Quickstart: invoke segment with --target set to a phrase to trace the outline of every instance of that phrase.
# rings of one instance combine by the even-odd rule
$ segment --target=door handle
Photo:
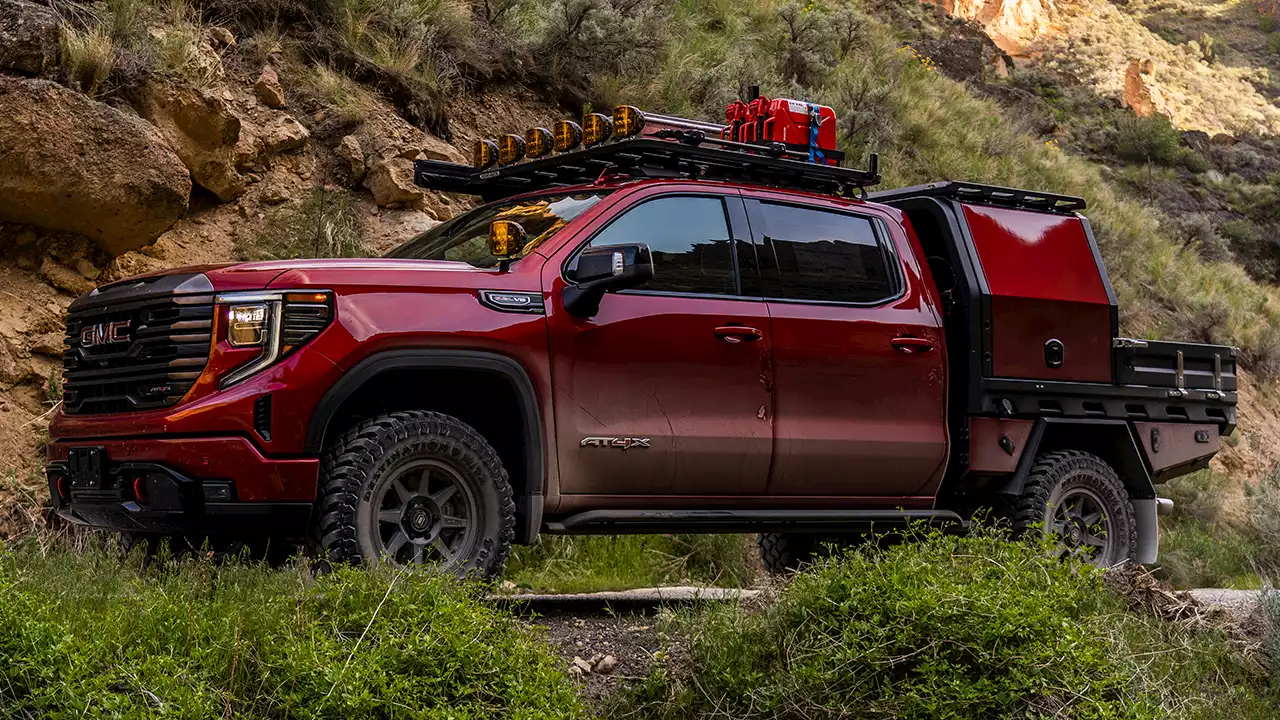
[[[931,351],[934,347],[934,342],[926,338],[910,337],[895,337],[889,342],[895,349],[906,354],[921,353]]]
[[[758,329],[742,325],[723,325],[715,328],[713,332],[720,339],[732,344],[757,341],[763,337],[763,333]]]

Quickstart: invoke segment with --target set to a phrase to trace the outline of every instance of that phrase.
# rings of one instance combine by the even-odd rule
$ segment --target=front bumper
[[[46,472],[55,509],[61,517],[78,524],[118,531],[225,534],[241,537],[261,535],[299,537],[306,533],[316,492],[318,459],[279,459],[263,457],[245,438],[224,438],[142,439],[99,441],[59,441],[48,446]]]

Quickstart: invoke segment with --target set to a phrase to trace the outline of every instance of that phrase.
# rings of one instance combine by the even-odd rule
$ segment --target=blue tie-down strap
[[[816,106],[808,104],[810,134],[809,139],[809,162],[814,163],[825,163],[825,157],[818,144],[819,127],[821,123],[821,116]]]

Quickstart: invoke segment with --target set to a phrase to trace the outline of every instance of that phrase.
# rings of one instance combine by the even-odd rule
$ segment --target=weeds
[[[248,261],[259,260],[301,258],[360,257],[367,255],[363,237],[364,231],[355,200],[346,190],[317,187],[302,203],[286,205],[273,211],[264,229],[255,236],[248,238],[237,237],[234,251],[239,259]]]
[[[475,600],[480,588],[447,577],[405,571],[342,569],[315,580],[305,568],[281,571],[236,562],[220,566],[201,560],[161,562],[150,570],[140,570],[138,553],[123,559],[109,549],[72,552],[58,545],[42,547],[33,540],[0,551],[0,710],[3,717],[264,717],[567,718],[581,714],[576,694],[549,648],[513,617]]]
[[[628,536],[542,537],[536,546],[516,549],[508,564],[507,579],[520,586],[539,591],[586,592],[677,584],[693,584],[727,587],[749,586],[755,578],[753,566],[754,543],[740,535],[630,535]]]
[[[115,67],[117,59],[117,50],[110,32],[104,27],[94,26],[81,30],[66,25],[63,30],[61,45],[61,61],[67,72],[69,82],[76,89],[90,96],[98,95]]]
[[[882,549],[869,546],[845,552],[796,577],[774,605],[762,609],[716,608],[687,615],[682,628],[691,636],[689,662],[661,667],[615,709],[615,714],[646,718],[939,718],[1039,717],[1060,718],[1275,717],[1258,664],[1215,631],[1189,628],[1125,613],[1123,602],[1104,588],[1099,572],[1088,566],[1056,560],[1045,548],[985,533],[962,537],[928,533],[913,542]]]

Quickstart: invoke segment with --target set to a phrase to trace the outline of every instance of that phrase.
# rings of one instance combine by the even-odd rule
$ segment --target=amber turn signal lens
[[[497,163],[498,159],[498,146],[493,140],[480,140],[475,143],[473,151],[473,166],[479,169],[485,169]]]
[[[539,127],[534,127],[527,130],[525,138],[526,148],[525,155],[529,158],[538,158],[547,155],[552,151],[553,139],[551,131],[545,128]]]
[[[491,223],[489,235],[489,248],[492,255],[501,259],[510,259],[518,255],[524,246],[526,234],[522,226],[513,221],[498,220]]]
[[[634,106],[621,105],[614,108],[612,120],[614,139],[622,139],[638,135],[644,127],[645,119],[644,113]]]
[[[560,120],[555,123],[553,135],[554,148],[556,152],[566,152],[575,148],[582,142],[583,134],[582,128],[575,122],[568,120]]]
[[[508,165],[518,161],[524,157],[525,151],[525,143],[524,138],[519,135],[513,134],[502,135],[498,140],[498,162],[502,165]]]
[[[610,118],[600,113],[592,113],[584,116],[583,123],[584,146],[590,147],[601,143],[609,139],[612,133],[612,124]]]

